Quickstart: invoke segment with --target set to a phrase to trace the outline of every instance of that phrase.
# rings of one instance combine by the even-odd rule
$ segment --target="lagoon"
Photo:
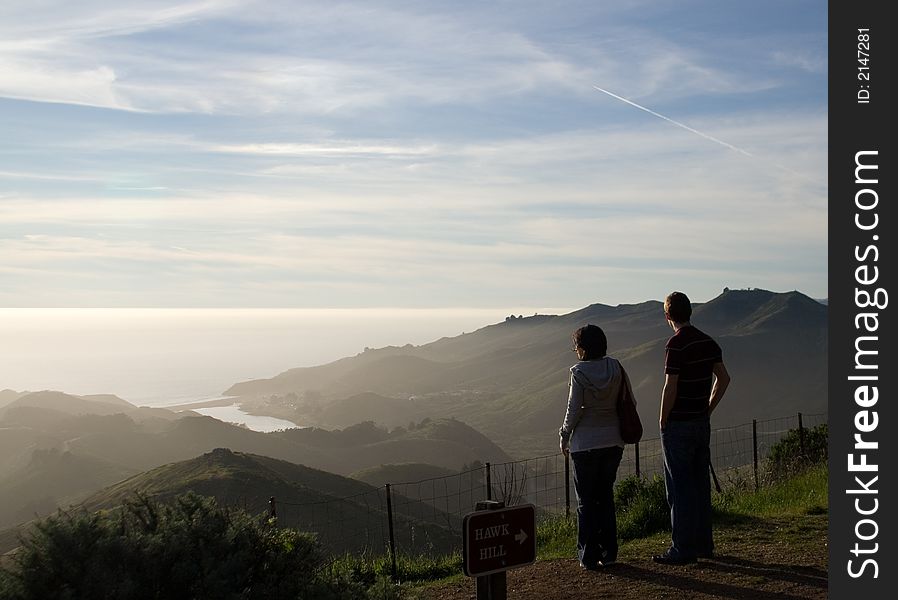
[[[253,415],[247,413],[240,409],[239,404],[235,404],[227,406],[212,407],[193,409],[194,412],[211,417],[226,422],[235,424],[244,425],[249,429],[260,432],[271,432],[280,430],[300,427],[301,426],[290,421],[272,417]]]

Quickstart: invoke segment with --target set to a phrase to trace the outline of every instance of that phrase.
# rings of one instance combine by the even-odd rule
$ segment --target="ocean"
[[[235,382],[271,377],[290,368],[317,365],[362,352],[365,347],[377,348],[389,345],[422,344],[447,336],[459,335],[503,320],[510,314],[563,314],[567,309],[517,307],[504,309],[284,309],[30,308],[0,308],[0,388],[21,391],[57,390],[76,395],[110,393],[141,406],[164,407],[219,398]]]

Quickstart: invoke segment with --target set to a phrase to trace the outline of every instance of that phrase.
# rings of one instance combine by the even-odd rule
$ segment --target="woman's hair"
[[[574,331],[572,335],[572,339],[575,349],[582,349],[584,352],[583,360],[592,360],[604,357],[607,352],[607,339],[603,330],[599,327],[595,325],[589,324]]]
[[[685,323],[690,320],[692,311],[690,300],[684,293],[676,291],[668,295],[664,303],[664,309],[665,313],[670,320],[679,323]]]

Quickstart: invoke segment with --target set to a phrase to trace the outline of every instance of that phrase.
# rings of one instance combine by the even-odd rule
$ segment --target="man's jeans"
[[[672,531],[672,546],[670,552],[674,557],[688,559],[701,555],[708,556],[713,552],[713,543],[711,523],[710,469],[710,420],[706,418],[696,420],[668,421],[661,433],[665,482],[668,503],[670,507]]]
[[[574,480],[578,501],[578,535],[577,548],[580,562],[593,568],[598,561],[611,562],[616,560],[618,549],[616,519],[613,490],[614,483],[623,452],[623,447],[614,446],[570,453],[574,467]]]

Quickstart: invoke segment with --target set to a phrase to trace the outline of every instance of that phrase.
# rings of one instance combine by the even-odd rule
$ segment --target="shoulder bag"
[[[620,431],[621,436],[625,444],[635,444],[639,442],[643,433],[643,427],[638,413],[636,407],[635,400],[627,373],[621,364],[621,371],[622,379],[617,401],[617,407]]]

